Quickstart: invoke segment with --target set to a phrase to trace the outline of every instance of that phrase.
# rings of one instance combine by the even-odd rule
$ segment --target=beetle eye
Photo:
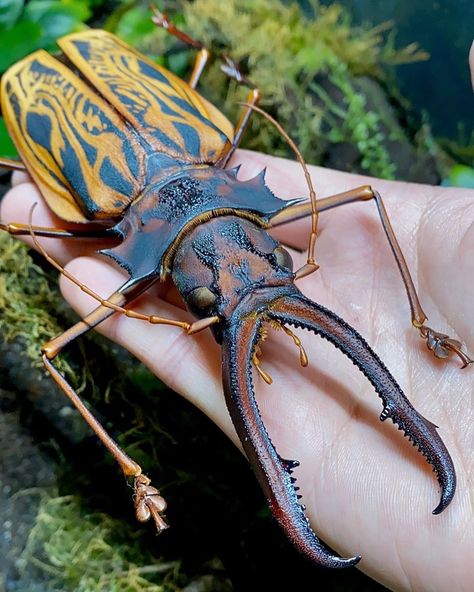
[[[277,264],[282,267],[289,269],[293,272],[293,261],[288,251],[281,246],[279,246],[274,249],[273,253],[275,257]]]
[[[216,296],[209,288],[205,287],[199,287],[194,289],[187,295],[186,300],[190,307],[196,309],[205,309],[209,307],[214,304],[216,300]]]

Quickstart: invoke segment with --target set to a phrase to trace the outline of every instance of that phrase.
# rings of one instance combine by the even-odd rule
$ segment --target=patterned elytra
[[[182,168],[216,163],[233,138],[233,126],[219,110],[183,81],[130,48],[113,35],[104,31],[89,30],[62,38],[58,43],[74,69],[80,70],[80,77],[63,63],[41,50],[14,65],[4,76],[2,87],[2,108],[9,131],[27,168],[53,211],[65,221],[84,223],[94,220],[118,218],[149,184],[163,182]]]
[[[58,43],[64,53],[92,84],[140,134],[154,149],[191,163],[215,163],[226,143],[233,139],[233,126],[220,111],[179,78],[136,52],[116,37],[103,31],[89,31],[64,37]]]

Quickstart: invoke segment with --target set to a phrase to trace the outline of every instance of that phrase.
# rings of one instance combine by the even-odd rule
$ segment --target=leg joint
[[[359,195],[359,199],[364,201],[367,200],[376,199],[379,195],[377,191],[370,185],[364,185],[359,188],[360,193]]]
[[[61,348],[58,348],[58,347],[55,343],[56,340],[52,340],[42,345],[41,350],[42,356],[48,360],[51,361],[59,354]]]

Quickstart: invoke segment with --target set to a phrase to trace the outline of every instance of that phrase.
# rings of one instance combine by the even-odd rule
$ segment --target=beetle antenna
[[[317,201],[316,194],[307,165],[299,149],[296,144],[284,129],[269,113],[257,106],[249,103],[239,102],[239,104],[255,111],[262,115],[266,119],[275,127],[293,151],[297,159],[302,166],[309,191],[309,194],[312,207],[311,222],[311,229],[308,247],[307,264],[297,271],[295,275],[296,279],[303,277],[317,270],[319,267],[315,260],[315,246],[317,235],[318,218]]]
[[[169,319],[165,319],[155,315],[147,315],[131,310],[122,307],[106,299],[104,299],[91,289],[81,282],[72,274],[68,271],[50,255],[46,251],[37,238],[34,231],[32,223],[33,213],[37,205],[36,201],[32,206],[29,215],[29,227],[30,235],[35,246],[48,263],[52,265],[57,270],[85,293],[99,302],[101,306],[111,309],[128,317],[140,320],[144,320],[153,324],[165,324],[179,327],[183,329],[188,333],[192,327],[191,323]]]

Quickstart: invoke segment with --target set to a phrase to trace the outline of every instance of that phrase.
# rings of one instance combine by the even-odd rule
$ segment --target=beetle
[[[0,164],[13,169],[26,169],[39,187],[48,206],[61,219],[79,224],[97,223],[94,229],[68,231],[12,223],[0,227],[11,234],[31,234],[39,250],[54,264],[37,240],[42,237],[114,239],[116,245],[98,252],[119,264],[130,276],[123,285],[104,301],[82,285],[83,289],[100,300],[100,305],[81,321],[42,347],[44,366],[116,460],[125,475],[134,477],[136,517],[141,521],[153,519],[159,532],[168,528],[164,516],[166,502],[137,463],[117,446],[52,362],[66,345],[117,312],[157,324],[171,324],[191,334],[209,327],[222,347],[223,392],[235,428],[274,516],[288,537],[303,554],[324,567],[341,568],[355,565],[361,557],[340,558],[325,546],[311,529],[298,498],[291,474],[298,461],[284,459],[277,453],[267,433],[256,404],[252,380],[252,363],[264,381],[271,381],[259,364],[260,345],[270,326],[284,330],[299,347],[302,366],[308,362],[300,342],[289,326],[304,328],[327,339],[357,366],[372,384],[384,404],[380,420],[390,419],[408,436],[433,467],[441,488],[441,499],[433,513],[438,514],[449,505],[456,490],[456,476],[451,458],[434,425],[416,411],[386,367],[357,331],[331,311],[303,296],[294,282],[315,271],[314,248],[318,212],[355,201],[374,201],[407,291],[412,322],[435,356],[443,358],[454,352],[466,367],[471,361],[459,342],[428,327],[412,279],[379,193],[367,185],[319,201],[316,211],[314,193],[309,179],[311,201],[281,200],[265,184],[264,171],[252,180],[240,181],[237,170],[225,167],[238,146],[253,111],[258,111],[259,92],[227,57],[221,66],[226,75],[249,88],[249,96],[236,127],[194,89],[211,53],[157,12],[153,20],[199,52],[188,83],[129,47],[110,32],[90,29],[64,37],[57,42],[63,54],[61,61],[40,50],[12,66],[2,78],[1,101],[6,124],[23,163],[0,159]],[[198,318],[192,323],[139,314],[129,305],[152,285],[170,276],[189,310]],[[307,216],[313,217],[306,265],[294,272],[290,253],[269,234],[268,229]]]

